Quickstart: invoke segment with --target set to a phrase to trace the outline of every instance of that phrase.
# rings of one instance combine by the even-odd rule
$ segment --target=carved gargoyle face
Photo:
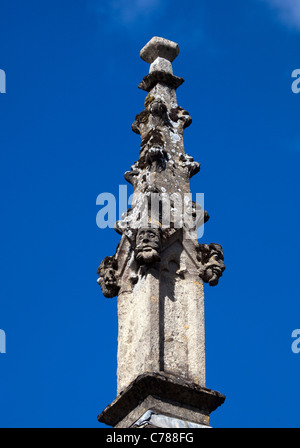
[[[200,252],[198,258],[202,265],[199,274],[203,281],[209,283],[210,286],[216,286],[225,269],[224,258],[223,251],[221,246],[217,244],[213,244],[205,245],[205,244],[200,246]]]
[[[100,286],[102,290],[103,295],[108,298],[112,298],[118,295],[119,289],[117,277],[117,265],[116,260],[112,257],[106,257],[101,263],[99,267],[97,272],[99,276],[97,281]]]
[[[159,254],[161,247],[161,235],[159,229],[151,228],[142,228],[137,232],[136,239],[135,256],[139,264],[150,264],[160,260]]]

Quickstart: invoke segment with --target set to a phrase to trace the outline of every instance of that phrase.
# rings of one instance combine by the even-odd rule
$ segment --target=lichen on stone
[[[151,103],[155,98],[156,97],[151,96],[149,92],[145,99],[144,103],[144,107],[147,109]]]

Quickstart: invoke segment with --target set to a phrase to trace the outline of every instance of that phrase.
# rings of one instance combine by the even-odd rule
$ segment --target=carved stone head
[[[140,265],[147,264],[151,264],[161,259],[159,253],[161,249],[161,230],[158,228],[148,228],[142,228],[138,230],[136,237],[135,256],[137,261]]]
[[[199,274],[203,281],[209,283],[210,286],[216,286],[225,269],[223,250],[221,246],[217,244],[212,244],[207,245],[205,244],[199,245],[197,259],[201,262],[201,266]]]
[[[97,272],[99,276],[97,281],[100,286],[102,290],[103,295],[108,298],[112,298],[118,295],[119,289],[117,271],[118,267],[116,259],[113,257],[106,257],[101,263],[99,267]]]

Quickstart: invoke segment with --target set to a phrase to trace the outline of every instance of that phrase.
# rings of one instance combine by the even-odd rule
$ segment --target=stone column
[[[139,159],[125,174],[125,179],[133,185],[134,191],[132,206],[116,224],[115,229],[122,237],[114,256],[105,258],[99,268],[99,283],[106,298],[118,296],[118,322],[119,326],[118,347],[117,398],[98,417],[99,421],[115,427],[209,427],[209,414],[224,402],[225,397],[219,393],[206,388],[205,379],[204,284],[216,285],[225,268],[222,247],[217,244],[198,244],[197,229],[207,221],[209,216],[199,205],[192,201],[190,190],[190,178],[200,171],[200,164],[185,152],[183,140],[184,129],[190,125],[192,120],[187,111],[177,105],[176,89],[185,81],[173,74],[172,62],[179,54],[178,44],[155,36],[140,52],[141,59],[151,64],[149,73],[138,86],[147,92],[144,110],[136,117],[131,129],[142,137]]]

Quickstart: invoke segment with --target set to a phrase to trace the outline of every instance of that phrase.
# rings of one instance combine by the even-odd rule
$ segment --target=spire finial
[[[178,56],[179,52],[179,45],[176,43],[161,37],[154,36],[142,49],[140,52],[140,57],[146,62],[151,64],[159,57],[167,60],[171,62]]]
[[[149,75],[147,75],[139,85],[139,88],[149,92],[158,82],[166,85],[175,90],[184,82],[184,79],[173,75],[172,62],[179,54],[179,45],[176,43],[161,37],[154,36],[142,49],[140,52],[141,59],[150,64]]]

